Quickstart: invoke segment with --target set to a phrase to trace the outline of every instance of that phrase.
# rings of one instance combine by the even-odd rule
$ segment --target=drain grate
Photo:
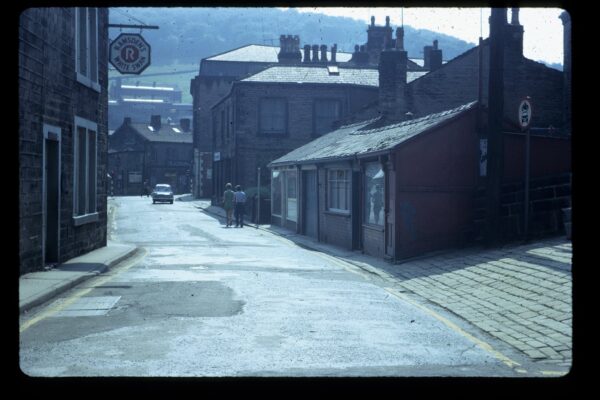
[[[119,300],[122,296],[101,296],[97,297],[83,297],[77,300],[64,309],[54,314],[53,317],[69,317],[92,316],[101,316],[107,314]]]

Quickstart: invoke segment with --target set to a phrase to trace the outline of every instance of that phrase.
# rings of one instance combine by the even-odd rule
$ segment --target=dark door
[[[360,172],[352,172],[352,184],[351,188],[352,192],[351,205],[352,209],[351,213],[352,217],[352,249],[361,249],[361,214],[360,191],[361,184],[360,179]]]
[[[316,174],[316,171],[305,171],[304,174],[304,206],[303,214],[304,218],[304,234],[317,239],[318,223],[318,218],[317,220],[318,211],[317,198],[318,194]]]
[[[58,262],[59,234],[59,155],[59,142],[54,140],[46,140],[45,147],[45,174],[46,178],[45,207],[46,211],[45,218],[45,264]]]

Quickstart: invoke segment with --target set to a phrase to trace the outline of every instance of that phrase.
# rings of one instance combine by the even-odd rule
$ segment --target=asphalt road
[[[20,335],[20,364],[22,371],[31,376],[227,377],[248,376],[320,377],[325,376],[359,377],[416,376],[520,376],[518,368],[506,359],[524,361],[491,338],[480,336],[449,315],[395,294],[389,283],[322,253],[302,248],[280,236],[248,226],[241,228],[226,228],[220,220],[201,211],[191,202],[177,201],[173,204],[154,204],[146,197],[122,197],[109,200],[115,207],[114,224],[110,227],[112,240],[137,244],[142,250],[138,256],[68,292],[22,317],[40,319]]]

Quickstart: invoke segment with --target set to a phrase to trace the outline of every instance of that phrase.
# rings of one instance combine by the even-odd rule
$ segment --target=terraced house
[[[21,13],[19,21],[19,254],[21,274],[43,269],[45,265],[58,263],[106,245],[107,233],[107,204],[106,199],[107,167],[107,123],[108,101],[107,85],[108,49],[108,10],[101,8],[29,8]]]
[[[481,41],[480,45],[449,61],[433,71],[413,79],[406,67],[407,52],[403,50],[401,29],[395,47],[380,52],[377,102],[358,113],[352,113],[340,122],[340,127],[268,163],[271,170],[271,222],[322,241],[396,261],[428,252],[468,243],[482,238],[491,207],[486,208],[487,185],[491,176],[488,170],[488,144],[491,140],[490,115],[499,117],[497,136],[501,136],[500,167],[495,173],[500,187],[496,211],[500,217],[494,229],[504,241],[565,232],[562,209],[570,207],[571,141],[570,108],[566,107],[570,90],[570,60],[565,59],[565,73],[524,58],[522,53],[523,27],[519,22],[517,9],[513,9],[510,24],[502,13],[493,37],[502,55],[504,84],[492,86],[493,65],[491,37]],[[537,105],[528,135],[519,126],[517,106],[526,95]],[[562,14],[566,36],[570,29],[568,15]],[[504,105],[504,110],[492,109],[492,101]],[[565,39],[565,58],[569,53],[570,40]]]

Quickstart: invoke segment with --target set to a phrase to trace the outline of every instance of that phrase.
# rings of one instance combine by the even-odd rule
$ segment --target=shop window
[[[328,170],[328,198],[327,202],[329,211],[348,213],[350,209],[350,170],[338,169]]]
[[[366,164],[365,169],[365,177],[364,181],[365,187],[365,201],[364,203],[365,207],[364,211],[365,223],[383,226],[384,224],[384,206],[385,202],[384,185],[384,172],[380,163],[375,162]]]

